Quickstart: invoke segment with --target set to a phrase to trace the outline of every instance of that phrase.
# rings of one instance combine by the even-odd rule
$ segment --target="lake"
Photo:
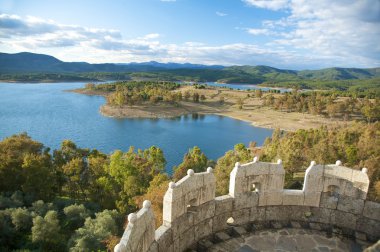
[[[226,83],[208,82],[200,83],[201,84],[205,84],[209,86],[220,87],[229,88],[237,90],[259,90],[266,91],[273,90],[277,90],[281,93],[290,92],[293,90],[290,88],[279,88],[263,87],[253,84],[247,84],[249,83],[244,84],[238,83]],[[178,83],[189,84],[193,84],[195,83],[189,82],[180,82]]]
[[[251,126],[246,122],[216,115],[190,115],[169,119],[119,119],[104,117],[99,112],[99,108],[106,100],[100,96],[90,96],[63,91],[83,87],[84,83],[15,84],[5,83],[0,83],[0,140],[15,133],[27,132],[34,139],[53,149],[59,148],[61,142],[65,139],[69,139],[75,142],[81,148],[95,148],[108,154],[117,149],[125,151],[131,146],[138,148],[146,148],[155,145],[163,149],[167,162],[167,172],[171,173],[172,166],[181,163],[184,154],[194,146],[199,146],[208,158],[216,160],[237,143],[247,144],[251,141],[256,141],[260,146],[267,136],[271,136],[273,130]]]

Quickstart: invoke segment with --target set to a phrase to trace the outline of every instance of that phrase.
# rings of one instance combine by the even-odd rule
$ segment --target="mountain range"
[[[95,73],[110,73],[111,78],[118,73],[127,73],[142,78],[151,78],[173,80],[216,81],[228,83],[245,83],[279,82],[301,80],[340,80],[367,79],[380,77],[380,68],[339,68],[337,67],[318,70],[304,70],[300,71],[292,70],[280,69],[268,66],[231,66],[227,67],[219,65],[206,65],[186,63],[182,64],[178,63],[161,63],[153,61],[140,63],[114,63],[92,64],[85,62],[64,62],[50,55],[38,54],[26,52],[12,54],[4,53],[0,53],[0,74],[16,75],[23,74],[72,74]]]

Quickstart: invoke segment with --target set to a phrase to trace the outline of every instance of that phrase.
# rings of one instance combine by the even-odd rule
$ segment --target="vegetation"
[[[123,232],[122,224],[127,213],[137,210],[145,199],[151,200],[156,217],[156,226],[161,225],[163,197],[167,189],[168,182],[172,179],[176,181],[183,177],[189,168],[197,172],[205,171],[208,166],[212,166],[217,179],[217,194],[222,195],[228,193],[229,175],[236,162],[247,163],[258,155],[262,161],[274,161],[281,157],[286,171],[286,188],[301,188],[303,180],[303,174],[312,159],[321,164],[333,163],[339,159],[346,166],[358,169],[367,166],[370,179],[369,200],[380,201],[380,170],[378,164],[380,160],[380,122],[375,123],[355,123],[350,126],[340,127],[330,129],[323,127],[317,129],[301,130],[286,133],[276,129],[271,138],[266,139],[263,147],[259,148],[252,142],[248,148],[243,144],[238,144],[215,162],[211,160],[197,147],[192,148],[184,155],[183,162],[174,168],[173,178],[164,173],[166,162],[162,150],[154,146],[144,150],[135,150],[132,146],[127,152],[115,151],[110,155],[106,155],[96,150],[78,148],[72,141],[65,140],[59,149],[51,151],[42,144],[33,140],[25,134],[11,136],[0,142],[0,250],[5,251],[13,250],[60,251],[90,251],[105,250],[114,246]]]
[[[263,105],[279,110],[289,112],[311,113],[310,114],[327,116],[331,118],[340,118],[345,120],[365,118],[369,122],[380,120],[380,99],[376,98],[371,100],[367,98],[341,97],[335,92],[304,92],[302,93],[294,91],[294,92],[281,95],[269,95],[265,96]]]

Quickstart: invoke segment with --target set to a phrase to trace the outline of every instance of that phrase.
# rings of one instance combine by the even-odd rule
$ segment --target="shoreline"
[[[142,118],[149,119],[172,118],[190,114],[219,115],[250,123],[252,126],[261,128],[274,129],[278,128],[285,131],[295,131],[299,129],[303,129],[318,128],[322,126],[333,127],[350,124],[353,121],[343,121],[335,119],[331,119],[316,115],[297,113],[299,112],[289,112],[279,111],[266,107],[261,106],[258,104],[248,104],[243,106],[243,109],[239,109],[231,102],[227,100],[223,105],[213,99],[209,101],[195,103],[186,101],[182,101],[175,104],[159,103],[154,105],[150,104],[136,105],[132,106],[124,105],[121,107],[115,107],[105,104],[99,108],[99,112],[102,116],[116,118]],[[106,96],[108,92],[82,89],[73,89],[66,92],[71,92],[88,95]]]

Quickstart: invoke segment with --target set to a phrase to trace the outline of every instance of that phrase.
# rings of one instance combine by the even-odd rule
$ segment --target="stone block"
[[[307,215],[309,214],[305,214],[307,221],[313,222],[317,222],[322,223],[329,224],[330,222],[331,217],[331,213],[333,210],[325,208],[311,207],[310,208],[310,213],[311,213],[308,217]]]
[[[259,193],[259,206],[271,206],[282,205],[282,199],[283,195],[282,190],[280,191],[273,191],[263,192]]]
[[[290,214],[288,218],[289,220],[302,221],[306,221],[306,215],[308,215],[307,213],[311,212],[310,211],[310,207],[302,206],[288,206],[287,209]]]
[[[205,220],[213,217],[215,213],[215,201],[209,201],[195,208],[196,210],[197,211],[193,212],[194,219],[194,223],[195,225]]]
[[[252,207],[250,213],[250,218],[249,220],[250,222],[265,221],[266,210],[265,207]]]
[[[293,213],[290,212],[290,208],[286,206],[268,206],[266,207],[265,220],[268,221],[285,221],[289,220],[289,216]]]
[[[357,222],[356,230],[367,234],[371,237],[375,238],[376,240],[380,239],[380,221],[375,220],[364,217],[362,217],[358,219]]]
[[[213,233],[221,231],[226,229],[230,226],[227,224],[227,220],[231,217],[232,217],[232,212],[228,213],[228,212],[222,214],[214,216],[213,219],[212,223],[213,225]]]
[[[337,208],[338,201],[338,197],[332,196],[327,192],[322,192],[321,194],[320,207],[324,208],[335,209]]]
[[[240,225],[248,223],[250,218],[250,209],[242,209],[240,210],[236,210],[232,212],[232,216],[234,220],[233,226],[234,225]]]
[[[245,176],[260,175],[270,174],[270,167],[268,163],[257,161],[259,162],[253,163],[251,163],[246,166],[243,165],[246,171]]]
[[[357,220],[358,219],[356,215],[351,213],[344,212],[337,210],[333,210],[331,213],[331,224],[343,228],[348,228],[355,231]]]
[[[186,213],[176,219],[175,221],[171,223],[171,226],[173,234],[173,240],[179,239],[177,238],[188,229],[194,226],[194,218],[193,213]]]
[[[282,204],[285,205],[304,205],[304,192],[301,190],[283,190],[283,197]]]
[[[247,208],[251,208],[257,206],[258,204],[259,197],[259,193],[255,192],[246,192],[235,197],[234,202],[234,211],[241,209]]]
[[[269,173],[272,174],[285,175],[285,171],[282,165],[283,164],[271,163],[270,163],[268,164],[269,168]]]
[[[324,177],[323,190],[323,192],[329,192],[330,190],[330,186],[334,186],[338,188],[338,192],[339,194],[343,194],[344,193],[347,182],[348,181],[340,178],[330,177]]]
[[[234,198],[233,198],[229,195],[223,195],[225,196],[216,197],[215,200],[215,215],[219,215],[226,212],[231,212],[233,209]]]
[[[268,185],[266,190],[270,191],[272,190],[279,191],[283,190],[284,186],[285,175],[283,174],[270,174],[268,178]]]
[[[320,203],[321,196],[321,192],[313,192],[309,191],[304,193],[304,205],[307,206],[319,207]]]
[[[380,221],[380,203],[369,201],[365,201],[364,209],[363,212],[363,216],[367,217],[367,218]]]
[[[364,200],[360,199],[356,199],[348,196],[342,195],[341,195],[338,202],[337,209],[342,211],[357,214],[361,214],[363,210],[364,204]]]
[[[311,166],[306,170],[305,177],[305,181],[304,185],[303,190],[308,193],[313,192],[321,192],[323,189],[323,178],[324,166],[322,165],[313,165],[315,166]]]
[[[348,181],[352,181],[353,170],[349,168],[341,166],[335,165],[326,165],[324,168],[324,176],[328,178],[333,178],[342,179]]]
[[[160,226],[155,232],[155,239],[158,245],[158,251],[161,252],[165,252],[173,243],[172,229],[169,227],[164,226]]]
[[[195,242],[194,227],[192,227],[190,228],[180,235],[179,240],[179,251],[184,251],[188,248]]]
[[[214,200],[215,196],[215,192],[216,188],[215,182],[211,183],[213,184],[206,184],[202,187],[200,189],[200,204],[202,204],[206,202]]]
[[[211,218],[203,221],[194,226],[194,240],[197,241],[207,236],[212,234],[213,230],[212,218]]]

